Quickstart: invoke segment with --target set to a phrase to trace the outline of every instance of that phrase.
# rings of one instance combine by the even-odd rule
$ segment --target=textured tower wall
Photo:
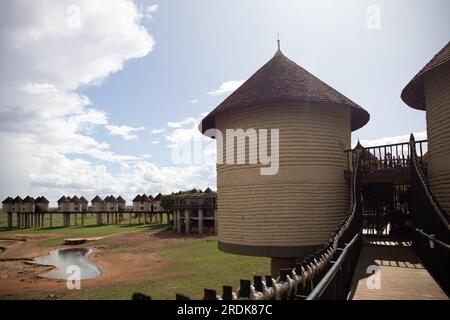
[[[65,202],[62,202],[58,204],[59,211],[64,212],[69,210],[69,204]]]
[[[279,128],[280,162],[278,174],[271,176],[260,176],[260,165],[218,165],[217,170],[218,198],[218,234],[220,243],[231,244],[233,248],[224,251],[252,255],[281,256],[292,256],[291,252],[279,253],[278,247],[297,248],[302,247],[308,250],[327,241],[339,222],[344,218],[349,207],[349,187],[344,178],[344,170],[348,167],[344,150],[349,149],[351,144],[350,111],[345,108],[333,106],[301,106],[296,105],[247,108],[232,113],[219,115],[216,119],[216,127],[224,133],[227,128],[235,129],[239,128],[272,129]],[[251,248],[251,246],[266,246],[274,249],[269,252]],[[239,245],[242,249],[236,249],[233,245]],[[224,160],[227,153],[224,145]]]
[[[25,212],[34,212],[35,210],[35,204],[33,203],[22,203],[22,211]]]
[[[432,191],[444,209],[450,213],[450,62],[442,67],[427,74],[424,80],[425,92],[427,109],[426,113],[427,121],[427,130],[429,145],[428,159],[429,163],[429,180]]]
[[[49,205],[48,203],[40,202],[39,202],[35,204],[36,208],[38,208],[42,211],[48,211]]]
[[[2,206],[2,212],[12,212],[12,207],[13,207],[11,203],[4,203]]]
[[[105,202],[105,211],[108,212],[114,212],[118,211],[118,204],[115,202]]]
[[[92,207],[94,212],[100,212],[104,211],[104,203],[100,202],[94,202],[93,204],[92,202]]]
[[[70,202],[68,206],[69,209],[67,209],[71,212],[81,212],[82,210],[81,211],[82,207],[81,209],[81,203]]]

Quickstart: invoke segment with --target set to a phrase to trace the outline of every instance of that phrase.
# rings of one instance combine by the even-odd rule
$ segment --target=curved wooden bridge
[[[407,240],[367,240],[362,248],[358,262],[356,266],[351,289],[348,299],[355,300],[436,300],[449,299],[445,293],[428,271],[421,260],[415,253],[412,247],[412,242]]]

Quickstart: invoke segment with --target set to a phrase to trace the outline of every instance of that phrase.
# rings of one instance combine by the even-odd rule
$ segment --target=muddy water
[[[51,265],[57,268],[43,275],[45,277],[53,279],[60,279],[67,280],[67,278],[73,274],[73,272],[79,268],[80,274],[80,280],[90,279],[95,278],[101,275],[100,269],[88,261],[87,257],[92,251],[92,249],[80,248],[73,248],[69,249],[65,249],[52,251],[49,255],[35,259],[36,263],[44,265]]]

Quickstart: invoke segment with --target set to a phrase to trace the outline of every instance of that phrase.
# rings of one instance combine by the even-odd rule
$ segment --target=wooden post
[[[178,210],[176,208],[174,211],[174,222],[173,226],[175,231],[178,232],[178,213],[177,215]]]
[[[10,229],[12,229],[12,217],[13,217],[11,212],[8,212],[7,215],[7,227]]]
[[[296,263],[297,258],[271,258],[271,272],[272,276],[276,279],[280,274],[280,270],[283,269],[290,269],[294,267]]]
[[[78,215],[75,211],[74,215],[75,221],[75,226],[78,226]]]
[[[133,224],[132,223],[132,214],[130,211],[129,216],[129,225]]]
[[[147,218],[148,214],[146,211],[144,214],[144,223],[147,224],[148,224],[148,219]],[[151,215],[150,217],[150,223],[151,221]]]
[[[190,233],[190,209],[185,209],[185,227],[186,233]]]
[[[182,224],[181,217],[181,210],[179,209],[177,209],[177,213],[176,216],[177,214],[176,221],[176,225],[177,233],[181,233],[181,222]]]
[[[203,233],[203,215],[204,217],[203,209],[199,208],[201,209],[198,209],[198,232],[201,236]]]
[[[141,213],[138,213],[138,224],[141,224]]]
[[[84,226],[85,224],[85,213],[82,213],[81,216],[81,225]]]
[[[218,233],[218,222],[217,209],[214,209],[214,232],[216,236]]]
[[[159,215],[159,223],[162,224],[163,224],[163,213],[160,212]]]
[[[52,222],[53,213],[50,213],[50,228],[54,227],[53,226],[53,220]]]

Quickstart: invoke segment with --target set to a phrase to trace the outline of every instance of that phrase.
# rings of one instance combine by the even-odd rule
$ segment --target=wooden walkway
[[[426,300],[443,299],[448,300],[447,296],[424,267],[411,246],[410,242],[405,241],[377,240],[376,241],[366,242],[362,249],[353,280],[352,289],[348,299],[359,300]],[[368,271],[369,266],[375,266],[371,269],[378,268],[380,273],[372,275]]]

